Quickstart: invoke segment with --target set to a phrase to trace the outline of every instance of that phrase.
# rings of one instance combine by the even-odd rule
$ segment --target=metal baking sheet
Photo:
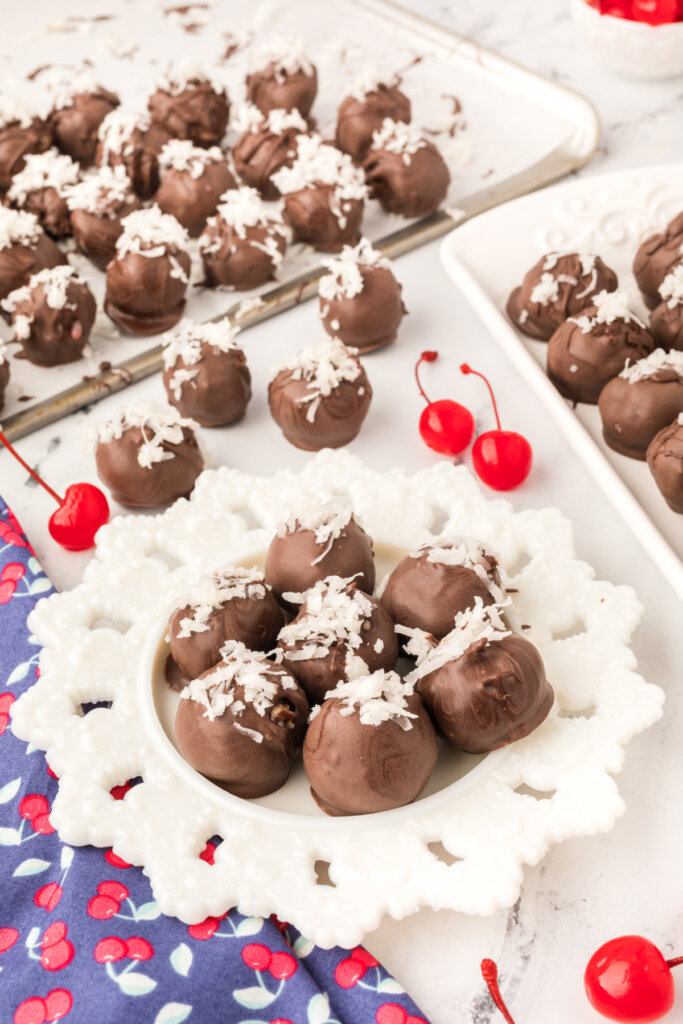
[[[599,138],[599,121],[591,104],[581,96],[387,0],[285,0],[256,7],[227,0],[210,0],[174,6],[174,0],[140,3],[105,0],[70,0],[57,6],[46,0],[26,5],[13,5],[3,12],[5,53],[0,45],[5,90],[42,110],[49,105],[48,81],[87,68],[104,85],[118,92],[125,107],[143,109],[156,77],[175,59],[198,57],[228,89],[235,110],[241,101],[249,47],[269,35],[302,35],[319,71],[320,90],[313,112],[323,135],[333,134],[337,108],[359,66],[369,62],[383,71],[401,73],[404,90],[413,101],[413,123],[432,134],[449,164],[453,181],[444,211],[414,222],[385,214],[376,202],[368,201],[362,230],[385,253],[395,257],[451,230],[454,224],[560,177],[589,161]],[[101,313],[91,337],[92,354],[74,365],[44,369],[13,358],[2,426],[14,440],[159,370],[160,345],[122,333]],[[244,329],[316,294],[321,255],[298,243],[290,247],[276,283],[253,292],[214,291],[198,286],[191,288],[186,315],[198,322],[232,315]],[[105,276],[76,252],[68,257],[88,277],[101,309]],[[463,111],[454,118],[454,96]],[[312,317],[311,335],[319,330]],[[256,309],[250,300],[262,299]]]

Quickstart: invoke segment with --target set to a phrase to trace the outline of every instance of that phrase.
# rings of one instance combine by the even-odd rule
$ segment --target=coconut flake
[[[184,251],[189,241],[187,232],[174,216],[162,213],[156,204],[148,208],[132,212],[121,221],[123,230],[116,243],[117,256],[121,257],[129,253],[135,253],[150,258],[168,255],[168,248]]]
[[[303,380],[306,384],[306,393],[295,401],[301,405],[308,405],[306,418],[310,422],[314,422],[321,399],[328,396],[344,381],[354,381],[362,374],[362,368],[356,357],[358,350],[354,348],[347,348],[338,338],[332,338],[303,348],[289,360],[273,368],[271,372],[271,382],[280,372],[291,371],[292,380]]]
[[[673,369],[683,378],[683,351],[668,351],[658,348],[647,356],[628,366],[618,376],[630,383],[635,383],[648,378],[660,370]]]
[[[363,289],[363,280],[360,270],[361,266],[391,268],[390,261],[374,248],[368,238],[362,238],[355,247],[346,245],[338,256],[322,261],[329,273],[320,278],[318,290],[321,297],[329,301],[342,298],[352,298],[361,293]]]
[[[395,672],[379,670],[372,673],[338,683],[335,688],[326,693],[325,699],[338,699],[343,704],[338,713],[344,718],[357,711],[362,725],[378,726],[388,721],[396,722],[404,731],[412,728],[412,719],[418,718],[416,714],[408,710],[407,699],[414,691],[413,685],[404,680]]]
[[[675,306],[683,304],[683,263],[674,267],[665,277],[659,289],[661,299],[667,302],[668,308],[673,309]]]
[[[72,78],[70,82],[62,80],[49,86],[54,94],[53,110],[61,110],[72,106],[76,96],[87,94],[99,94],[103,89],[88,72],[82,72]]]
[[[194,633],[206,632],[209,628],[208,621],[213,612],[236,599],[244,600],[249,599],[254,600],[263,599],[271,588],[267,586],[262,572],[255,568],[229,566],[210,574],[200,577],[179,601],[179,608],[190,607],[191,613],[178,622],[180,627],[177,635],[179,639],[189,638]]]
[[[301,132],[308,132],[308,125],[300,113],[296,108],[289,111],[281,108],[273,109],[266,116],[254,104],[246,102],[240,108],[230,127],[241,135],[266,129],[277,135],[282,135],[291,128]]]
[[[26,105],[19,101],[6,95],[0,95],[0,130],[9,126],[17,125],[22,128],[27,128],[31,126],[34,116]]]
[[[234,319],[243,319],[252,312],[256,311],[264,307],[266,304],[262,298],[256,295],[255,297],[242,300],[238,307],[233,314]]]
[[[11,292],[0,304],[3,309],[11,313],[21,303],[29,299],[33,290],[42,285],[47,305],[53,309],[76,308],[75,305],[67,302],[69,285],[73,283],[86,285],[87,283],[73,266],[59,265],[53,268],[46,268],[32,275],[28,284]]]
[[[272,708],[280,688],[295,689],[297,684],[291,675],[268,659],[265,653],[248,650],[243,643],[230,640],[221,649],[222,660],[211,672],[190,682],[180,694],[181,699],[192,699],[207,708],[203,716],[212,721],[229,710],[238,719],[249,705],[262,718]],[[239,699],[235,693],[235,687],[240,687],[243,692]]]
[[[124,432],[131,428],[140,428],[142,433],[142,442],[137,455],[138,464],[143,468],[150,469],[157,463],[170,460],[176,457],[176,453],[165,449],[164,444],[181,444],[184,438],[184,428],[194,433],[198,430],[198,424],[193,420],[181,417],[175,409],[169,406],[163,406],[155,402],[138,399],[121,408],[111,419],[98,423],[95,428],[95,440],[106,444],[121,438]]]
[[[28,194],[37,190],[50,187],[54,188],[60,196],[66,195],[67,189],[78,181],[80,172],[79,165],[68,156],[53,148],[43,153],[26,155],[24,168],[13,176],[7,195],[12,202],[22,205],[26,202]]]
[[[376,151],[383,150],[400,155],[405,163],[410,164],[412,155],[427,145],[426,141],[413,126],[400,121],[395,121],[389,118],[384,118],[381,127],[375,130],[372,137],[371,150]]]
[[[65,196],[68,208],[72,210],[80,210],[111,219],[115,219],[123,203],[133,199],[131,183],[123,164],[115,167],[103,166],[96,173],[88,175],[81,181],[65,190]]]
[[[33,246],[42,234],[42,230],[35,215],[26,211],[21,211],[0,207],[0,251],[15,245]]]
[[[136,129],[143,133],[150,129],[150,118],[145,114],[120,108],[117,108],[105,116],[98,129],[98,138],[102,144],[102,154],[103,162],[106,163],[110,154],[128,156],[134,154],[134,146],[131,140]]]
[[[286,601],[293,604],[305,604],[305,614],[282,628],[278,637],[278,644],[292,645],[301,644],[298,650],[283,652],[285,657],[290,661],[320,659],[326,657],[334,645],[345,644],[352,656],[363,644],[362,627],[372,617],[373,607],[370,598],[356,587],[355,577],[345,578],[331,576],[318,582],[305,593],[284,592],[283,596]]]
[[[595,327],[599,325],[609,325],[618,320],[635,323],[644,329],[646,325],[629,309],[628,294],[624,291],[609,292],[602,290],[593,297],[592,303],[596,308],[596,313],[591,317],[584,315],[577,317],[570,317],[568,321],[577,325],[583,334],[587,334]]]
[[[367,191],[362,170],[356,167],[349,155],[341,152],[333,146],[323,144],[322,138],[316,134],[308,135],[302,134],[296,137],[296,159],[291,167],[283,167],[270,177],[273,182],[282,194],[288,194],[325,185],[334,186],[334,192],[337,202],[350,199],[362,200],[366,197]]]
[[[549,272],[544,272],[541,276],[539,283],[535,285],[530,294],[530,302],[542,305],[554,302],[559,298],[559,281]]]
[[[454,619],[454,628],[439,643],[428,650],[425,644],[419,654],[416,668],[404,678],[413,687],[420,679],[448,663],[457,660],[475,643],[483,639],[487,644],[497,642],[512,634],[501,617],[502,607],[497,604],[485,606],[481,598],[477,596],[473,607],[457,614]]]
[[[165,368],[171,369],[180,359],[187,365],[195,365],[202,361],[203,345],[208,345],[215,350],[224,353],[236,350],[240,348],[234,338],[241,328],[232,325],[226,316],[222,321],[212,323],[196,324],[188,319],[184,319],[174,328],[163,335],[161,341],[164,348],[163,356]]]
[[[314,531],[316,545],[320,546],[325,545],[323,552],[312,561],[310,565],[315,565],[322,561],[330,551],[335,540],[339,538],[353,517],[353,511],[346,506],[332,501],[324,504],[302,504],[289,519],[279,524],[276,530],[276,536],[282,538],[289,534],[302,531]]]
[[[224,193],[217,208],[217,216],[221,218],[230,226],[240,238],[245,238],[248,229],[254,227],[264,227],[286,237],[287,233],[281,213],[273,209],[271,204],[266,204],[257,190],[251,187],[243,186],[236,189],[230,189]],[[208,224],[215,223],[215,218],[210,218]]]
[[[193,179],[198,179],[204,174],[209,164],[224,161],[224,155],[220,147],[202,148],[194,145],[191,140],[172,139],[162,147],[159,157],[159,164],[162,174],[171,169],[182,172],[187,170]]]
[[[225,95],[225,87],[221,82],[208,76],[201,61],[186,56],[169,69],[157,79],[156,88],[172,95],[178,95],[196,84],[208,82],[216,93]]]
[[[478,541],[470,537],[458,536],[437,537],[433,542],[426,543],[416,550],[409,553],[409,557],[417,559],[427,557],[427,561],[436,564],[465,567],[475,572],[497,603],[505,601],[505,589],[487,572],[482,560],[487,560],[499,568],[499,558]]]
[[[315,70],[306,53],[303,40],[299,37],[292,36],[287,38],[273,38],[252,49],[249,55],[249,68],[252,73],[267,69],[271,69],[277,81],[282,82],[287,75],[291,75],[301,72],[305,75],[309,76],[313,75]]]
[[[381,88],[392,88],[400,83],[400,78],[395,74],[391,75],[381,72],[377,66],[365,63],[356,73],[352,81],[348,94],[362,102],[368,94],[377,92]]]

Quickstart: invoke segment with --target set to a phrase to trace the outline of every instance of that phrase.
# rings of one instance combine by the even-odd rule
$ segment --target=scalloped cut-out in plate
[[[399,468],[381,474],[343,450],[320,452],[297,473],[285,469],[269,479],[224,468],[202,474],[190,501],[179,501],[161,516],[118,517],[100,531],[95,555],[78,587],[39,603],[29,622],[44,648],[40,678],[12,707],[14,733],[44,750],[60,782],[50,818],[65,843],[111,846],[121,858],[144,867],[161,910],[191,924],[234,907],[251,916],[278,914],[321,946],[355,946],[387,913],[399,919],[424,906],[488,915],[518,898],[524,863],[535,864],[555,841],[609,830],[625,808],[612,775],[620,770],[627,741],[660,717],[663,693],[639,677],[629,642],[642,610],[632,589],[602,581],[574,553],[571,524],[555,509],[516,511],[504,500],[486,500],[468,469],[444,461],[410,476]],[[426,795],[408,807],[354,818],[327,818],[314,807],[299,767],[281,793],[259,801],[241,801],[200,776],[179,756],[172,742],[172,700],[161,678],[166,615],[196,574],[227,563],[252,560],[266,549],[276,527],[307,499],[322,501],[343,495],[376,542],[380,575],[391,561],[441,532],[471,534],[496,550],[514,588],[507,618],[540,649],[557,698],[550,716],[531,736],[479,760],[447,751]],[[137,775],[143,779],[118,802],[108,794],[111,787]],[[199,858],[208,836],[222,836],[213,866]],[[81,717],[80,704],[106,694],[112,705]],[[125,633],[92,625],[101,619],[133,623]]]

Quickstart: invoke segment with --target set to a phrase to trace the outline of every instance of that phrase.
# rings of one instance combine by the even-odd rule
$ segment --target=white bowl
[[[575,23],[589,44],[606,64],[614,70],[629,77],[652,80],[679,76],[683,75],[683,22],[653,26],[608,15],[602,15],[584,0],[570,0],[571,11]]]

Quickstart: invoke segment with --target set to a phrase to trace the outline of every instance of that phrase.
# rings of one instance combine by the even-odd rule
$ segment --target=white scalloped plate
[[[546,344],[524,336],[508,321],[504,306],[511,291],[544,251],[581,249],[595,251],[618,273],[620,287],[627,289],[634,309],[647,323],[649,316],[630,269],[638,244],[646,235],[660,229],[683,208],[683,163],[582,178],[529,195],[481,215],[453,231],[442,244],[441,255],[446,270],[482,318],[487,327],[559,425],[593,477],[679,596],[683,597],[683,517],[670,510],[656,486],[646,464],[614,452],[604,443],[598,407],[580,404],[575,408],[558,393],[545,374]]]
[[[267,479],[224,468],[201,475],[191,501],[179,501],[163,515],[118,518],[99,532],[96,554],[79,587],[40,602],[29,622],[43,646],[40,680],[13,705],[14,733],[44,749],[60,783],[51,818],[64,842],[110,846],[126,860],[145,867],[161,910],[191,924],[235,906],[248,915],[278,914],[321,946],[353,946],[388,913],[400,919],[425,905],[487,915],[516,901],[525,863],[535,864],[554,841],[609,830],[625,808],[611,774],[620,771],[626,742],[661,716],[663,692],[637,675],[629,640],[642,612],[633,590],[594,580],[593,570],[575,557],[571,524],[554,509],[515,512],[506,501],[485,499],[467,468],[443,462],[410,476],[402,469],[379,474],[345,451],[322,451],[298,473],[287,470]],[[332,819],[318,814],[308,794],[300,765],[280,794],[257,801],[240,801],[200,777],[181,759],[172,741],[172,700],[161,682],[165,617],[174,598],[197,573],[227,561],[258,562],[277,524],[304,495],[321,500],[344,494],[376,541],[380,572],[409,549],[442,532],[470,533],[496,549],[515,589],[510,617],[540,648],[557,698],[552,714],[530,737],[481,759],[445,751],[425,797],[407,807],[367,816]],[[216,833],[223,838],[212,867],[198,857],[207,839]],[[111,787],[139,774],[144,780],[118,802],[108,794]],[[80,704],[104,700],[113,704],[82,715]]]

